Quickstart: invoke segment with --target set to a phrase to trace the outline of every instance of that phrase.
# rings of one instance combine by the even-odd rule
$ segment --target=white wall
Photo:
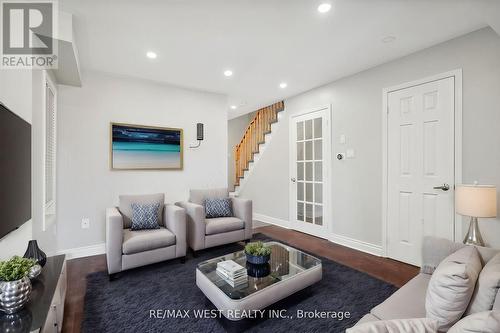
[[[0,70],[0,101],[12,111],[31,124],[32,122],[32,101],[31,97],[32,85],[32,72],[28,70]],[[27,247],[27,243],[32,237],[32,221],[29,220],[16,230],[12,232],[0,240],[0,260],[6,259],[14,255],[23,255]]]
[[[226,98],[221,95],[193,91],[134,79],[115,77],[100,73],[84,72],[82,88],[63,86],[59,87],[58,130],[58,202],[57,206],[58,226],[58,241],[60,250],[95,245],[105,241],[105,209],[118,203],[118,194],[165,192],[167,203],[187,199],[189,188],[220,187],[227,186],[227,133]],[[184,128],[184,171],[111,171],[109,166],[110,152],[110,122],[114,122]],[[205,139],[199,149],[188,149],[189,143],[196,143],[196,122],[205,123]],[[81,229],[81,217],[88,217],[91,221],[90,229]]]
[[[241,196],[254,199],[254,212],[288,221],[288,188],[289,184],[288,165],[288,119],[292,114],[327,104],[333,104],[333,152],[344,151],[346,147],[355,149],[357,158],[343,161],[333,160],[332,203],[332,227],[333,233],[381,247],[382,235],[381,224],[382,157],[382,89],[391,86],[459,68],[463,68],[463,183],[470,183],[476,180],[485,184],[493,184],[500,188],[500,38],[490,27],[469,34],[312,90],[286,100],[282,126],[275,132],[263,158],[256,167]],[[480,221],[485,241],[491,246],[500,248],[500,218]],[[344,147],[337,143],[340,134],[346,134],[347,143]]]

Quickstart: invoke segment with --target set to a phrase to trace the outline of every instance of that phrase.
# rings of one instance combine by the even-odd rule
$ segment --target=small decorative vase
[[[265,264],[269,262],[270,258],[270,255],[262,256],[258,256],[250,254],[245,252],[247,261],[252,264],[259,265]]]
[[[37,263],[38,264],[43,267],[46,263],[47,258],[45,253],[39,248],[36,240],[30,240],[28,244],[28,247],[24,255],[24,258],[27,258],[34,259]]]
[[[31,295],[32,287],[30,280],[27,276],[19,280],[6,282],[4,281],[0,281],[0,310],[8,314],[12,314],[15,313],[23,308],[29,300]]]
[[[30,332],[33,319],[32,312],[28,309],[24,309],[14,314],[10,314],[0,315],[0,332],[10,333]]]
[[[247,270],[247,274],[252,277],[259,278],[261,278],[269,275],[271,271],[271,267],[268,263],[264,264],[258,264],[258,265],[247,262],[246,266]]]

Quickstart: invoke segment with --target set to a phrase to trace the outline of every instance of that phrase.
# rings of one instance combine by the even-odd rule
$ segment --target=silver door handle
[[[433,187],[433,189],[439,189],[444,191],[448,191],[450,188],[450,186],[448,184],[444,183],[443,185],[439,186]]]
[[[296,182],[296,178],[293,178],[292,176],[291,180],[294,184]]]

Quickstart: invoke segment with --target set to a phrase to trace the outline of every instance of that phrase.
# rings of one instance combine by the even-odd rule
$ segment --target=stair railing
[[[235,184],[236,186],[240,185],[240,181],[244,176],[244,172],[249,169],[250,162],[253,162],[254,154],[259,153],[259,145],[265,142],[265,135],[271,132],[271,124],[278,121],[278,112],[283,111],[285,102],[281,101],[258,110],[256,114],[248,126],[239,144],[235,145]]]

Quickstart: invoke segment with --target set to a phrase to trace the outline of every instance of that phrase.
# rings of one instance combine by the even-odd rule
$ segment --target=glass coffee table
[[[247,316],[253,311],[260,310],[321,280],[322,276],[322,265],[320,260],[308,254],[289,246],[276,242],[267,242],[266,245],[270,246],[272,251],[270,260],[267,265],[254,265],[247,263],[244,251],[239,251],[202,262],[196,268],[196,284],[205,295],[227,319],[235,321]],[[232,260],[247,268],[247,282],[237,286],[233,287],[216,273],[217,263],[226,260]]]

